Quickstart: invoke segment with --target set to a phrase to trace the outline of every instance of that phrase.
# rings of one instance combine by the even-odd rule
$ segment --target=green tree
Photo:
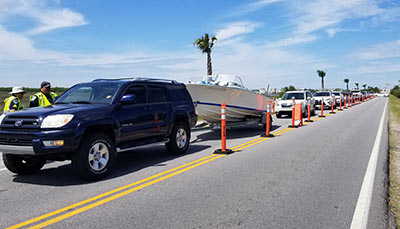
[[[364,89],[365,90],[366,90],[367,84],[363,84],[362,86]]]
[[[326,75],[326,73],[325,72],[321,70],[317,70],[318,76],[321,77],[321,82],[322,90],[324,90],[324,78]]]
[[[196,47],[202,51],[202,53],[207,53],[207,73],[208,75],[212,75],[212,70],[211,53],[214,43],[217,39],[214,35],[210,38],[208,33],[204,33],[206,34],[200,38],[196,39],[193,45],[198,46]]]
[[[348,85],[350,80],[348,79],[344,79],[344,81],[346,84],[346,90],[349,91]]]
[[[288,86],[285,86],[285,87],[281,89],[281,91],[279,95],[279,97],[281,97],[288,91],[296,91],[297,89],[292,85]]]
[[[357,91],[359,88],[359,83],[355,83]]]

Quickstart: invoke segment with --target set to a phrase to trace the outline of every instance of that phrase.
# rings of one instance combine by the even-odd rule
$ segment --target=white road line
[[[350,229],[367,228],[368,218],[370,207],[372,195],[377,163],[382,134],[384,125],[384,121],[387,107],[388,100],[387,99],[385,106],[379,125],[378,130],[373,148],[370,157],[367,169],[364,177],[359,196],[353,217]]]

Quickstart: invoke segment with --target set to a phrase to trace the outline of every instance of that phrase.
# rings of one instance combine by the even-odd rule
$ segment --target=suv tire
[[[12,172],[17,174],[22,175],[32,174],[38,171],[43,167],[46,162],[46,160],[40,158],[30,157],[24,157],[19,155],[3,154],[3,161],[8,170]]]
[[[76,172],[77,172],[79,177],[86,180],[98,180],[104,178],[109,172],[112,165],[114,161],[115,155],[115,149],[114,144],[108,136],[100,133],[90,134],[84,138],[78,151],[73,154],[72,163]]]
[[[189,146],[190,138],[190,129],[188,125],[184,122],[180,121],[175,124],[173,128],[172,132],[170,136],[169,142],[164,145],[166,145],[166,149],[170,155],[179,155],[184,154],[187,150]]]

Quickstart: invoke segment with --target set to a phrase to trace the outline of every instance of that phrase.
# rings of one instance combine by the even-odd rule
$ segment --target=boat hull
[[[219,123],[221,119],[221,104],[226,103],[226,122],[238,122],[256,118],[261,118],[262,113],[266,111],[266,108],[268,97],[245,90],[239,88],[235,88],[215,85],[191,84],[185,84],[195,103],[198,114],[201,118],[210,123]]]

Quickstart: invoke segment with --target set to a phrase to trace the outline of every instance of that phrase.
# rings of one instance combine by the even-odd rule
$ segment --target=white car
[[[334,91],[332,92],[335,98],[335,102],[337,107],[340,103],[340,100],[343,107],[344,103],[344,97],[342,93],[338,91]]]
[[[284,94],[282,98],[278,100],[275,106],[276,115],[277,119],[282,117],[282,115],[287,115],[291,116],[292,112],[293,98],[295,99],[295,103],[300,103],[301,101],[302,105],[303,117],[306,117],[308,113],[308,99],[306,98],[310,98],[311,114],[314,115],[315,113],[315,102],[311,92],[306,90],[304,91],[289,91]]]
[[[327,107],[327,108],[331,109],[333,105],[334,109],[336,106],[336,105],[333,93],[330,91],[319,91],[314,94],[314,97],[316,105],[317,108],[321,109],[321,106]]]

